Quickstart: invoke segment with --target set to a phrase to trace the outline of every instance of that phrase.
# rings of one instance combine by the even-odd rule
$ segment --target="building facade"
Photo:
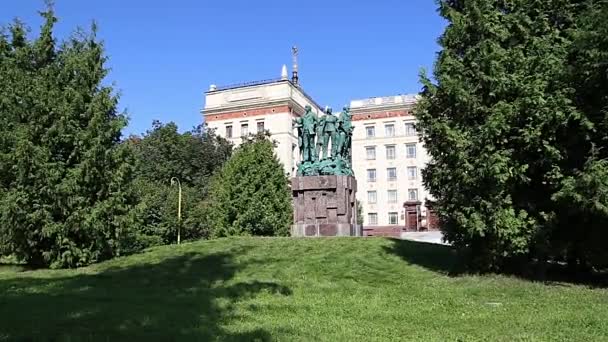
[[[415,129],[415,119],[411,112],[416,100],[414,95],[400,95],[351,101],[351,112],[353,116],[353,169],[358,182],[358,197],[363,218],[364,233],[368,235],[388,235],[397,236],[405,230],[417,230],[426,226],[426,199],[430,196],[422,184],[421,169],[427,164],[428,156]]]
[[[266,130],[271,134],[271,138],[277,142],[275,152],[284,166],[286,174],[294,177],[299,159],[298,141],[292,125],[292,120],[304,113],[304,107],[309,104],[317,115],[322,114],[322,110],[317,103],[292,81],[287,78],[285,71],[280,79],[246,83],[232,86],[218,87],[212,85],[205,94],[205,105],[202,112],[207,127],[214,130],[219,135],[227,139],[237,146],[242,142],[242,136]]]

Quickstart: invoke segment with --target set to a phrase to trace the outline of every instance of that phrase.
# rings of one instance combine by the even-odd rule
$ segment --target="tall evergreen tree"
[[[567,173],[561,183],[561,187],[553,198],[558,206],[554,220],[557,226],[549,237],[554,254],[563,255],[570,265],[577,269],[587,270],[593,267],[608,267],[608,252],[604,243],[608,238],[608,139],[608,1],[583,1],[579,6],[580,13],[577,17],[576,26],[570,31],[573,43],[570,49],[568,76],[571,85],[575,90],[573,101],[582,113],[581,119],[570,123],[567,133],[562,139],[567,158],[565,165],[572,171]]]
[[[120,146],[121,130],[126,124],[126,117],[116,110],[118,98],[110,87],[101,84],[107,73],[103,44],[97,40],[95,25],[90,34],[79,32],[58,47],[52,34],[56,18],[50,6],[42,15],[44,22],[39,36],[33,42],[27,39],[25,26],[18,21],[9,26],[9,33],[0,36],[0,157],[0,238],[3,253],[11,253],[32,264],[56,267],[69,267],[80,266],[129,252],[134,214],[134,199],[130,187],[133,171],[133,160],[129,150]]]
[[[571,126],[581,121],[581,114],[572,101],[574,90],[568,81],[567,64],[571,44],[570,31],[574,26],[579,1],[556,0],[536,1],[519,0],[501,1],[473,0],[439,0],[440,14],[449,22],[440,40],[442,48],[435,65],[434,76],[436,83],[423,75],[422,80],[424,87],[416,112],[424,142],[432,159],[423,173],[425,183],[437,201],[437,207],[447,239],[459,247],[467,247],[472,250],[476,267],[483,269],[499,269],[514,259],[545,258],[550,251],[548,239],[555,227],[556,207],[553,197],[570,170],[567,166],[568,158],[562,139],[567,137]]]
[[[268,236],[287,236],[293,219],[291,196],[283,166],[278,159],[273,150],[274,144],[262,133],[245,140],[235,151],[233,155],[218,173],[212,182],[206,209],[206,217],[214,237],[241,235]]]

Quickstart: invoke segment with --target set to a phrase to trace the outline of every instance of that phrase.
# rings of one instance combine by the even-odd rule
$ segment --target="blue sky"
[[[55,0],[55,11],[60,20],[56,30],[56,38],[65,38],[78,26],[88,28],[94,19],[99,25],[99,37],[104,40],[110,60],[108,65],[112,70],[108,78],[122,94],[120,106],[128,112],[130,119],[126,134],[146,132],[154,119],[176,122],[183,131],[203,122],[200,111],[204,104],[204,93],[211,84],[221,85],[279,77],[282,65],[291,65],[291,45],[299,48],[300,80],[303,87],[320,105],[328,105],[338,109],[352,99],[419,92],[418,73],[422,66],[430,71],[439,48],[436,41],[446,25],[437,13],[435,0],[379,0],[375,1],[319,0],[282,1],[176,0],[105,0],[101,1]],[[0,0],[0,24],[6,24],[16,17],[23,19],[36,33],[41,22],[36,12],[44,7],[42,0]]]

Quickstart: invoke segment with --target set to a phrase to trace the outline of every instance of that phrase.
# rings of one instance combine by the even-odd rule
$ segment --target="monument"
[[[292,189],[294,205],[294,223],[292,227],[292,236],[316,237],[323,236],[361,236],[356,217],[356,192],[357,186],[352,169],[352,135],[353,129],[349,107],[345,107],[338,117],[333,115],[331,108],[326,108],[324,115],[318,116],[312,112],[311,106],[306,106],[304,114],[293,121],[294,127],[297,131],[301,163],[298,164],[297,176],[292,179]]]

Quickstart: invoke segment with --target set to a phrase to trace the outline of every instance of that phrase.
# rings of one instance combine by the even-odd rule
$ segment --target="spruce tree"
[[[437,207],[447,239],[458,247],[471,248],[475,266],[484,270],[501,269],[514,260],[544,259],[551,250],[548,239],[555,227],[556,207],[553,197],[569,170],[564,164],[568,157],[562,141],[571,125],[581,120],[581,114],[572,101],[573,89],[569,82],[566,67],[571,44],[569,30],[573,28],[578,8],[575,1],[556,0],[538,1],[516,0],[504,1],[470,0],[439,1],[440,13],[449,23],[440,40],[441,50],[436,61],[433,80],[423,75],[422,80],[424,87],[416,112],[425,145],[432,159],[423,172],[424,182],[437,202]]]
[[[217,237],[241,235],[266,236],[287,236],[293,219],[291,194],[288,185],[288,179],[281,164],[273,150],[274,144],[264,134],[259,134],[253,137],[245,138],[245,140],[235,151],[233,155],[214,178],[211,185],[206,210],[206,217],[213,236]]]
[[[94,24],[91,33],[78,32],[58,47],[52,34],[56,18],[51,7],[40,14],[44,20],[39,36],[32,41],[27,39],[25,26],[20,21],[10,25],[8,31],[0,37],[0,148],[0,236],[3,254],[13,254],[31,264],[55,267],[71,267],[80,266],[130,252],[134,217],[134,199],[130,187],[133,171],[133,159],[128,149],[120,145],[121,131],[127,122],[125,115],[116,111],[118,99],[110,86],[101,85],[108,72],[104,65],[106,61],[103,44],[98,41]]]

